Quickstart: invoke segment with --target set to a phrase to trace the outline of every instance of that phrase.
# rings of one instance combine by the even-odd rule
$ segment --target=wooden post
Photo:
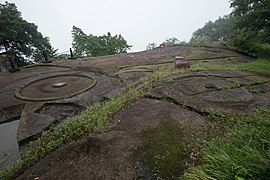
[[[49,61],[46,51],[43,51],[43,54],[42,52],[44,59],[43,63],[52,63],[52,61]]]
[[[8,55],[7,59],[9,63],[10,66],[9,71],[10,72],[15,72],[20,71],[20,70],[15,63],[13,59],[9,56]]]
[[[70,50],[70,56],[72,60],[74,57],[71,47]]]
[[[47,56],[46,51],[43,51],[43,53],[44,61],[47,62],[48,61],[48,57]]]

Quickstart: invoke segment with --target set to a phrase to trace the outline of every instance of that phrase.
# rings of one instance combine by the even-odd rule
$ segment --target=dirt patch
[[[125,110],[121,112],[112,120],[115,124],[109,131],[98,135],[92,136],[80,141],[71,143],[61,148],[43,159],[23,174],[19,179],[31,179],[38,177],[45,179],[87,179],[90,177],[97,179],[136,179],[140,178],[144,179],[157,177],[156,176],[159,171],[159,177],[177,177],[182,175],[184,170],[190,166],[195,159],[190,159],[191,148],[185,142],[197,142],[197,139],[206,139],[210,131],[215,131],[216,126],[201,116],[171,103],[148,99],[141,99]],[[157,161],[157,165],[152,164]]]

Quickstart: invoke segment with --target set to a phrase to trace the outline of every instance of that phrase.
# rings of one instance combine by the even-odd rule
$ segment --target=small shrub
[[[196,36],[192,37],[192,38],[189,43],[189,45],[196,47],[200,47],[211,46],[212,42],[211,39],[205,36]]]
[[[270,56],[270,44],[256,44],[255,47],[257,56],[259,57],[257,58],[269,58]]]

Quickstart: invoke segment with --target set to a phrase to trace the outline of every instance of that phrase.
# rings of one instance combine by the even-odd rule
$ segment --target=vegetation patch
[[[185,179],[240,179],[238,180],[247,179],[268,179],[270,176],[270,136],[269,132],[270,122],[270,109],[262,112],[257,112],[242,118],[237,122],[232,130],[228,132],[225,136],[206,143],[205,147],[202,152],[202,156],[198,167],[193,168],[186,173]]]
[[[256,60],[248,62],[248,63],[237,64],[232,66],[233,69],[248,71],[261,73],[268,74],[269,76],[270,72],[270,59],[256,59]]]
[[[258,59],[245,63],[230,65],[213,65],[206,63],[208,64],[197,64],[192,66],[190,70],[197,72],[195,71],[214,70],[239,70],[253,72],[261,74],[269,75],[270,73],[270,59]]]
[[[185,166],[184,161],[186,157],[186,153],[184,151],[184,134],[177,122],[167,121],[165,122],[161,122],[157,128],[146,131],[141,136],[144,142],[143,146],[139,148],[137,153],[141,154],[143,158],[143,164],[147,166],[151,169],[151,173],[156,177],[161,178],[171,178],[179,176],[183,173],[184,169],[182,168]]]

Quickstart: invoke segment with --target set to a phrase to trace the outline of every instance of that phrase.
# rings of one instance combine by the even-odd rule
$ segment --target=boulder
[[[176,56],[175,59],[175,68],[190,68],[190,65],[186,59],[182,57],[178,56]]]

